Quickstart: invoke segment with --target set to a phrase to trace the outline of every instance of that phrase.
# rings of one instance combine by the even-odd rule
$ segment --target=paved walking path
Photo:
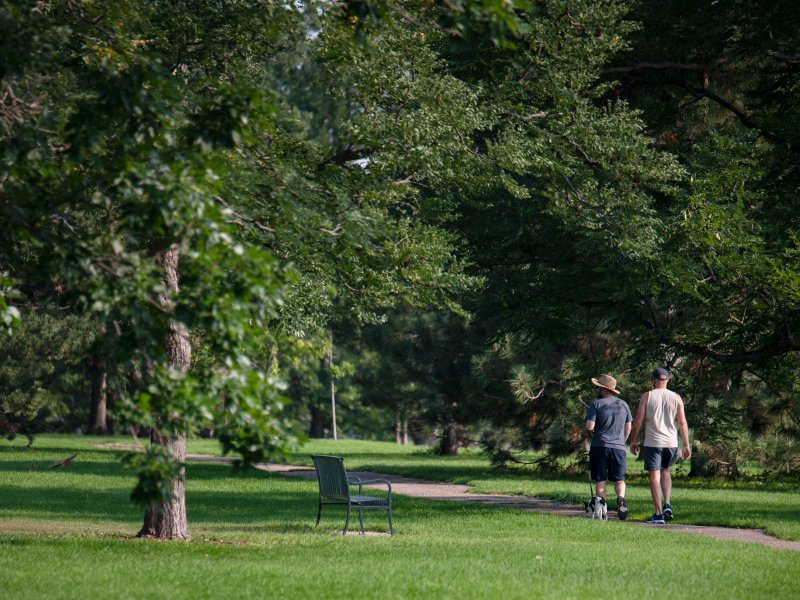
[[[369,472],[349,472],[349,474],[364,479],[385,479],[391,482],[393,493],[407,496],[430,499],[474,503],[492,506],[534,511],[572,517],[587,517],[582,508],[545,499],[533,497],[495,494],[484,494],[470,493],[470,487],[466,485],[426,481],[407,477]],[[766,534],[762,530],[676,524],[650,525],[640,521],[627,521],[633,525],[652,527],[668,531],[679,531],[729,541],[740,541],[760,544],[778,549],[800,551],[800,542],[782,540]],[[259,463],[254,467],[264,471],[309,479],[316,479],[316,474],[313,468],[299,466]],[[197,462],[231,463],[234,459],[230,457],[218,457],[206,455],[187,455],[187,460]],[[385,489],[385,485],[366,485],[378,489]],[[616,513],[610,512],[612,518],[616,517]]]

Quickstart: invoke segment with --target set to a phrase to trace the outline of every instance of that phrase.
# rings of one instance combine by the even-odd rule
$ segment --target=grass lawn
[[[589,496],[588,475],[572,477],[547,477],[520,469],[502,473],[491,469],[487,458],[478,452],[467,452],[456,457],[441,457],[433,455],[425,448],[399,446],[395,444],[344,440],[312,440],[292,460],[293,464],[312,465],[310,453],[327,453],[344,455],[348,470],[371,470],[471,485],[476,492],[514,494],[544,497],[579,505]],[[672,501],[678,523],[757,528],[783,539],[800,541],[800,483],[767,483],[755,480],[732,483],[714,480],[696,480],[686,477],[688,466],[678,466],[674,481]],[[649,486],[642,463],[628,455],[628,498],[631,518],[643,520],[652,514]],[[198,450],[215,453],[213,444],[208,441],[198,441]],[[609,494],[612,508],[616,503],[609,483]]]
[[[4,598],[293,598],[531,598],[649,597],[708,598],[800,597],[800,553],[775,550],[751,544],[726,542],[616,522],[601,523],[506,509],[397,497],[395,512],[395,537],[337,536],[344,514],[331,508],[315,530],[316,482],[259,472],[235,474],[228,466],[190,463],[187,470],[187,500],[192,543],[132,540],[142,520],[139,512],[127,499],[134,477],[120,468],[113,451],[92,448],[98,439],[68,436],[43,436],[31,451],[22,450],[22,442],[0,443],[0,585]],[[391,445],[346,442],[333,446],[317,442],[309,451],[336,451],[346,456],[348,467],[411,473],[433,479],[466,481],[510,491],[583,494],[579,481],[535,482],[523,477],[496,477],[477,456],[441,460]],[[386,531],[385,513],[366,514],[368,530]],[[73,465],[51,471],[49,464],[77,450],[81,452]],[[722,498],[709,500],[724,505],[726,495],[746,492],[760,498],[760,490],[717,490]],[[192,442],[190,451],[217,450],[205,441]],[[692,496],[705,490],[684,488],[687,517]],[[765,491],[763,503],[768,506],[777,491]]]

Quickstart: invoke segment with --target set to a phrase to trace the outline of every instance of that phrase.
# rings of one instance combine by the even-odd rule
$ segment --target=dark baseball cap
[[[656,368],[653,373],[653,380],[670,380],[670,374],[668,370],[664,368]]]

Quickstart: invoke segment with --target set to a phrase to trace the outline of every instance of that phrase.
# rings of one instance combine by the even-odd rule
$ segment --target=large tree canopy
[[[129,457],[140,478],[132,497],[146,506],[143,536],[187,538],[182,471],[186,434],[204,428],[214,428],[226,451],[238,451],[247,462],[279,454],[293,438],[272,364],[285,336],[305,336],[326,325],[342,302],[362,320],[378,320],[377,312],[399,301],[445,305],[466,280],[450,250],[454,235],[432,224],[448,216],[449,207],[421,202],[416,182],[429,186],[451,173],[465,142],[452,133],[450,146],[434,151],[453,122],[475,99],[455,79],[440,71],[430,48],[415,48],[415,32],[389,17],[376,25],[382,33],[370,44],[354,44],[353,23],[339,9],[275,6],[270,2],[120,2],[110,6],[67,0],[50,3],[3,3],[4,63],[2,217],[3,324],[13,326],[21,314],[11,302],[34,303],[41,297],[93,316],[110,362],[124,367],[116,380],[119,425],[149,432],[150,445]],[[325,68],[309,70],[307,85],[319,86],[322,106],[343,106],[343,118],[327,124],[327,140],[304,116],[290,72],[306,70],[298,55]],[[414,111],[398,123],[395,111]]]

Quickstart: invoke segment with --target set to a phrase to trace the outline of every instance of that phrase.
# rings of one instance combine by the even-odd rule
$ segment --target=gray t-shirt
[[[595,421],[594,433],[591,445],[595,447],[605,447],[625,450],[625,434],[624,429],[626,423],[632,422],[632,415],[628,403],[617,397],[597,398],[592,402],[586,416],[586,420]]]

